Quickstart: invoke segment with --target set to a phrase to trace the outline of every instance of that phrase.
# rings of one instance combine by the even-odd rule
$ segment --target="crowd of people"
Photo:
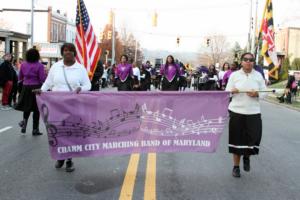
[[[35,136],[43,135],[39,130],[39,120],[40,116],[36,101],[36,95],[46,91],[67,91],[79,93],[81,91],[96,91],[109,86],[117,87],[118,91],[147,91],[151,90],[151,86],[162,91],[183,91],[188,87],[193,87],[194,90],[224,90],[228,91],[232,94],[229,106],[229,152],[233,154],[233,166],[232,175],[235,177],[240,177],[240,171],[239,167],[241,157],[243,157],[244,171],[250,171],[250,156],[258,154],[260,142],[262,135],[262,124],[259,101],[259,97],[263,96],[259,91],[266,90],[266,84],[261,66],[255,65],[254,56],[250,53],[246,53],[241,56],[241,64],[235,63],[224,63],[218,71],[214,65],[207,66],[202,66],[193,71],[187,66],[177,60],[171,55],[167,56],[165,64],[158,66],[152,66],[149,61],[139,66],[138,64],[129,59],[127,55],[122,55],[117,65],[113,65],[99,61],[93,78],[90,81],[87,71],[84,66],[76,62],[75,58],[76,54],[76,49],[73,43],[65,43],[61,48],[62,59],[51,66],[49,73],[45,68],[42,63],[41,65],[39,52],[35,48],[29,49],[26,53],[26,59],[22,63],[14,61],[10,54],[4,54],[4,61],[0,67],[1,82],[0,83],[3,89],[2,104],[2,109],[6,110],[12,107],[23,112],[23,117],[19,124],[21,128],[21,133],[25,134],[30,113],[33,112],[33,122],[32,135]],[[66,160],[66,172],[71,172],[75,170],[72,158]],[[60,168],[64,165],[65,160],[58,160],[55,164],[55,168]]]

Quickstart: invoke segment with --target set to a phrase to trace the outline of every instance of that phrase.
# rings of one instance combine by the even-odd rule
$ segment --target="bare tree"
[[[129,58],[130,60],[134,60],[135,56],[135,52],[137,49],[137,56],[136,60],[138,65],[141,65],[144,58],[139,42],[136,39],[132,33],[128,33],[126,28],[123,28],[121,32],[122,36],[123,50],[123,54],[126,54]]]
[[[222,63],[229,59],[229,54],[228,49],[229,45],[227,41],[226,42],[226,37],[223,35],[212,35],[208,37],[207,38],[207,45],[208,50],[207,52],[200,55],[198,60],[199,60],[201,64],[207,65],[219,63]]]
[[[105,59],[111,60],[112,54],[112,26],[109,24],[107,24],[104,29],[102,33],[102,38],[100,38],[100,48],[102,49],[101,60],[105,62],[106,61],[108,61]],[[122,42],[119,34],[118,31],[115,31],[115,54],[117,62],[123,52],[123,44]]]

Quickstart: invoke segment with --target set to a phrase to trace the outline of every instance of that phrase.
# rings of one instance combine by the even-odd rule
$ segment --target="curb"
[[[270,103],[284,107],[288,108],[292,110],[294,110],[300,112],[300,108],[297,108],[284,103],[280,103],[274,100],[269,99],[267,98],[269,97],[271,98],[273,97],[268,96],[266,99],[265,97],[263,100]]]

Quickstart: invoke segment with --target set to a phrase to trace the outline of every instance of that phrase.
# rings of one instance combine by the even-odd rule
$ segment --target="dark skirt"
[[[164,77],[162,81],[162,91],[178,91],[179,89],[179,84],[177,80],[177,77],[175,77],[170,83],[167,79],[167,78]]]
[[[185,87],[183,88],[187,87],[187,82],[186,77],[182,76],[180,76],[179,81],[179,87]]]
[[[118,91],[132,91],[133,87],[133,83],[131,78],[126,78],[128,79],[124,82],[123,82],[118,79],[117,83],[118,87]]]
[[[41,85],[23,85],[21,93],[20,93],[17,105],[15,109],[21,111],[25,112],[38,111],[37,103],[36,102],[36,94],[31,91],[35,89],[40,89],[41,87]]]
[[[262,135],[262,125],[261,114],[246,115],[242,114],[235,113],[231,111],[230,110],[229,129],[229,153],[231,153],[239,155],[254,155],[259,153],[259,147]]]

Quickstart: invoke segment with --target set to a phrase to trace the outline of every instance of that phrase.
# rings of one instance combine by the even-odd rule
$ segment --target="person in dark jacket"
[[[292,75],[290,76],[289,77],[286,85],[284,94],[281,96],[276,98],[278,99],[280,103],[284,103],[285,99],[286,101],[286,103],[290,104],[292,103],[291,99],[292,101],[292,96],[293,92],[295,95],[297,91],[297,86],[295,78],[296,77]],[[286,99],[284,98],[286,95]]]
[[[102,61],[99,60],[97,64],[97,66],[95,70],[94,75],[91,82],[91,91],[99,91],[100,87],[100,80],[103,74],[104,69]]]
[[[13,63],[12,64],[13,70],[11,70],[13,75],[13,84],[11,92],[9,96],[9,105],[12,107],[16,106],[17,95],[18,91],[18,75],[19,71],[17,67],[17,60],[15,59],[13,59]]]
[[[150,90],[151,82],[151,76],[150,72],[146,69],[146,66],[142,66],[141,69],[141,82],[140,80],[141,87],[141,91],[145,91]]]
[[[3,57],[4,61],[0,66],[0,85],[3,89],[2,96],[2,106],[1,110],[10,110],[11,108],[9,105],[9,96],[11,92],[13,85],[13,81],[14,75],[13,71],[14,71],[11,63],[12,57],[10,53],[6,53]]]

